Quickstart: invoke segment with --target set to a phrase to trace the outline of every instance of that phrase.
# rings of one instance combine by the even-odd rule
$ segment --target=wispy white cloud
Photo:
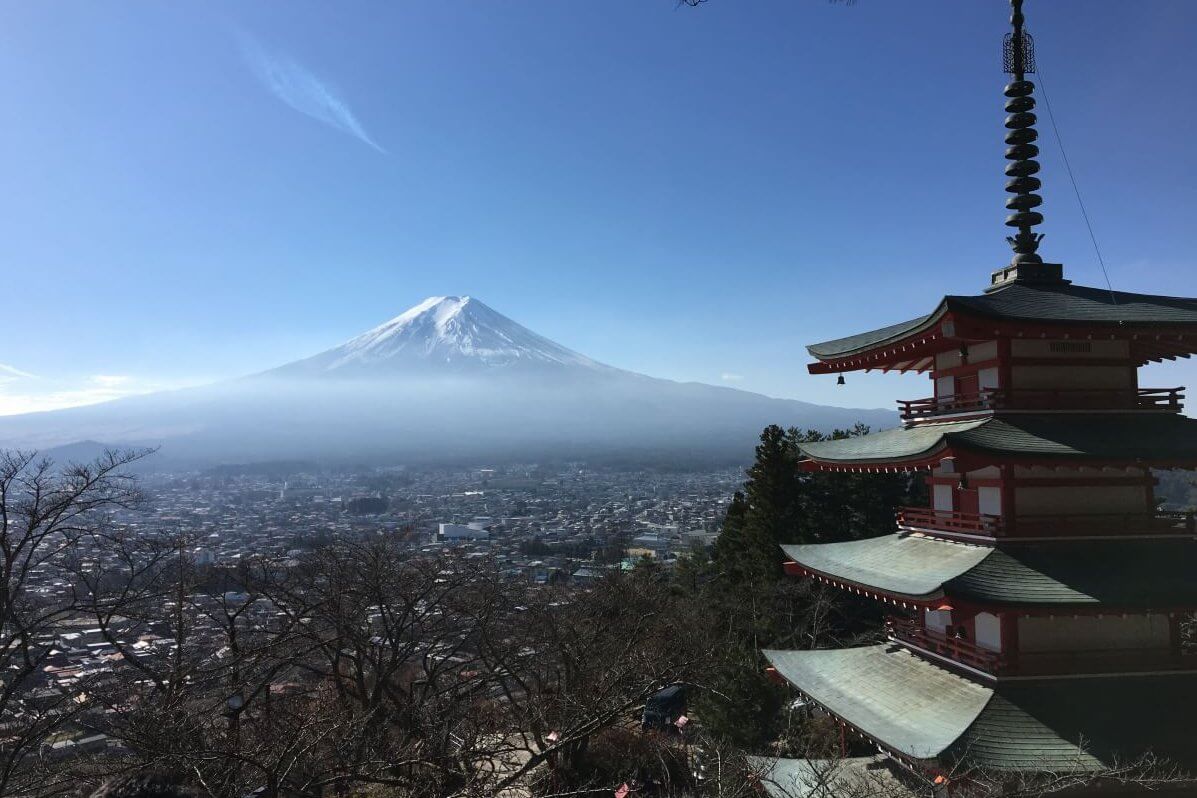
[[[9,381],[14,379],[35,378],[35,375],[28,373],[6,364],[0,362],[0,381]]]
[[[731,373],[722,373],[721,376],[721,380],[727,382],[738,382],[744,379],[743,375]]]
[[[373,140],[344,100],[340,98],[332,87],[309,70],[288,56],[268,51],[250,35],[243,32],[239,35],[243,55],[258,80],[277,98],[293,109],[351,136],[385,154],[386,150]]]
[[[96,404],[135,395],[190,386],[203,382],[194,380],[165,382],[156,380],[148,380],[126,375],[95,375],[79,378],[38,378],[10,367],[3,367],[0,371],[0,416],[62,409]]]
[[[106,388],[114,388],[128,383],[133,379],[129,376],[125,375],[94,375],[90,377],[91,382],[98,386]]]

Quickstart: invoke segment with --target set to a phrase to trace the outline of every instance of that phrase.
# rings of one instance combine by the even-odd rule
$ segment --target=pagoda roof
[[[985,560],[994,550],[989,547],[938,540],[919,535],[894,534],[855,541],[781,546],[787,557],[806,568],[835,579],[887,593],[918,600],[924,600],[942,596],[945,583],[967,572]]]
[[[984,710],[993,694],[993,689],[964,678],[915,656],[904,648],[884,645],[831,650],[799,651],[764,650],[764,655],[783,677],[821,706],[898,753],[920,760],[936,759],[956,742]]]
[[[931,663],[896,645],[882,645],[835,650],[763,652],[776,670],[816,703],[894,752],[914,760],[934,760],[986,769],[1049,772],[1093,772],[1148,752],[1186,768],[1197,762],[1197,735],[1190,734],[1191,708],[1197,700],[1197,676],[1190,674],[1039,679],[984,686]]]
[[[906,428],[897,428],[861,436],[800,444],[801,455],[815,463],[833,465],[926,465],[956,452],[971,452],[1022,459],[1091,460],[1101,462],[1145,461],[1162,464],[1197,462],[1197,420],[1174,414],[1079,413],[1075,414],[1021,414],[942,423],[928,423]]]
[[[885,796],[889,798],[913,798],[917,794],[907,787],[908,774],[900,771],[892,759],[882,755],[865,757],[848,757],[840,759],[785,759],[751,756],[746,758],[751,771],[758,777],[765,792],[771,798],[826,798],[831,795],[864,796]]]
[[[1050,284],[1014,283],[985,294],[973,296],[948,295],[944,297],[934,311],[914,319],[863,333],[807,346],[808,353],[821,360],[841,358],[900,341],[919,332],[929,330],[949,312],[1003,321],[1071,325],[1197,326],[1197,299],[1121,292],[1060,282]]]
[[[1163,609],[1197,606],[1197,542],[1188,540],[1104,540],[1031,543],[999,548],[941,540],[916,534],[896,534],[848,542],[782,546],[785,555],[803,567],[832,579],[911,601],[928,601],[946,596],[982,604]]]

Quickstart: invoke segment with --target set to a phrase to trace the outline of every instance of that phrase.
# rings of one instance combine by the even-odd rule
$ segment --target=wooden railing
[[[901,418],[906,422],[944,415],[1007,409],[1034,410],[1074,409],[1081,410],[1126,410],[1131,409],[1181,412],[1184,398],[1184,387],[1171,388],[1105,389],[985,389],[975,393],[898,401]]]
[[[939,510],[923,507],[901,507],[898,511],[897,518],[899,526],[912,528],[988,537],[1000,536],[1004,530],[1003,520],[1000,516],[967,513],[948,510]]]
[[[898,526],[905,528],[950,534],[997,538],[1077,537],[1127,535],[1197,535],[1197,519],[1192,512],[1157,511],[1150,513],[1075,513],[1056,515],[1019,515],[1014,518],[917,507],[900,507],[897,514]]]
[[[1141,649],[1083,649],[1055,652],[998,652],[980,647],[970,640],[926,628],[917,618],[889,616],[884,624],[890,638],[979,670],[999,676],[1035,676],[1068,673],[1098,674],[1103,673],[1177,670],[1197,668],[1197,655],[1185,653],[1167,648]]]
[[[1001,653],[982,648],[968,639],[945,634],[928,629],[915,619],[895,616],[891,616],[886,619],[886,628],[889,635],[894,638],[968,666],[990,673],[1000,673],[1004,668],[1007,662]]]

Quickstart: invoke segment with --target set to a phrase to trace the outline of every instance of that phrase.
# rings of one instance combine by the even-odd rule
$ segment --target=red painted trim
[[[1094,357],[1090,358],[1068,357],[1039,357],[1011,356],[1010,363],[1014,366],[1127,366],[1131,368],[1138,368],[1132,358],[1122,357],[1100,358]]]
[[[1001,613],[999,616],[1000,620],[1001,636],[1001,650],[1004,655],[1017,655],[1018,650],[1018,618],[1016,614],[1008,613]]]
[[[1058,479],[1046,478],[1015,478],[1011,481],[1014,487],[1099,487],[1122,486],[1150,486],[1153,481],[1153,477],[1114,477],[1103,479],[1092,478],[1088,479],[1079,477]]]
[[[849,472],[865,472],[869,473],[920,470],[930,467],[949,457],[956,457],[959,465],[959,458],[948,446],[931,454],[912,459],[863,463],[864,462],[823,461],[808,457],[799,463],[799,467],[806,471]],[[962,468],[959,470],[976,470]]]
[[[996,357],[981,361],[971,362],[956,366],[949,367],[941,370],[932,370],[931,374],[933,379],[940,377],[950,376],[955,377],[961,375],[970,375],[984,369],[1000,365],[999,361]]]
[[[1000,455],[977,451],[952,449],[948,448],[935,454],[907,460],[898,460],[865,462],[822,461],[808,457],[798,465],[805,471],[882,473],[889,472],[919,470],[931,467],[947,457],[955,457],[959,471],[972,471],[987,466],[1015,465],[1028,467],[1035,466],[1052,468],[1073,469],[1081,467],[1106,467],[1197,468],[1197,453],[1189,459],[1151,459],[1147,461],[1139,459],[1094,459],[1086,457],[1065,458],[1022,455]]]
[[[954,622],[958,614],[962,621],[970,619],[983,612],[1002,617],[1006,615],[1016,616],[1111,615],[1140,615],[1197,611],[1197,606],[1167,606],[1144,608],[1132,608],[1109,605],[1100,606],[1059,604],[1041,605],[977,602],[948,593],[920,598],[879,590],[875,588],[835,577],[813,569],[794,563],[801,575],[844,590],[915,610],[935,609],[939,604],[946,601],[951,604]]]
[[[998,387],[1004,389],[1012,389],[1011,354],[1011,343],[1009,338],[1000,338],[998,341],[998,357],[999,379]]]
[[[959,344],[998,340],[1000,352],[1002,339],[1047,340],[1125,340],[1134,342],[1131,358],[1123,358],[1121,362],[1138,364],[1154,358],[1173,358],[1183,353],[1197,353],[1197,326],[1168,326],[1180,332],[1161,333],[1159,325],[1094,325],[1083,323],[1055,323],[996,320],[946,311],[921,332],[843,357],[817,361],[808,365],[808,371],[814,375],[871,368],[877,368],[911,359],[915,355],[948,351]],[[953,329],[951,336],[944,333],[945,328]]]
[[[1008,465],[1000,467],[1002,480],[1001,491],[1001,510],[1003,518],[1013,519],[1016,518],[1016,495],[1015,491],[1016,481],[1013,475],[1013,468]]]
[[[793,683],[787,683],[808,703],[817,707],[827,715],[833,718],[843,727],[847,728],[860,737],[871,742],[877,747],[911,771],[923,771],[928,769],[928,763],[934,760],[922,760],[914,759],[897,751],[882,740],[865,732],[861,729],[847,721],[809,694]]]
[[[793,576],[804,576],[840,589],[859,594],[872,599],[903,606],[907,608],[927,608],[942,600],[942,595],[917,598],[911,596],[883,591],[876,588],[836,577],[794,562],[796,573],[792,573],[787,569],[786,574]]]
[[[938,476],[934,475],[926,477],[926,483],[929,485],[948,485],[955,486],[959,485],[960,479],[960,474],[950,475]],[[1001,479],[993,478],[986,478],[982,479],[969,477],[967,481],[971,487],[1001,487],[1003,483]]]

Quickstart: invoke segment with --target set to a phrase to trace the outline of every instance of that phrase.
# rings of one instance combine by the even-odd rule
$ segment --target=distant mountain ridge
[[[98,440],[107,445],[159,445],[155,459],[171,467],[271,460],[309,460],[363,463],[495,461],[500,459],[587,458],[747,462],[761,428],[772,423],[828,431],[862,422],[878,428],[896,425],[896,413],[885,410],[853,410],[769,397],[729,387],[663,380],[603,364],[539,335],[470,296],[433,296],[390,320],[324,352],[250,376],[200,388],[139,396],[87,407],[0,418],[0,446],[51,447]]]

